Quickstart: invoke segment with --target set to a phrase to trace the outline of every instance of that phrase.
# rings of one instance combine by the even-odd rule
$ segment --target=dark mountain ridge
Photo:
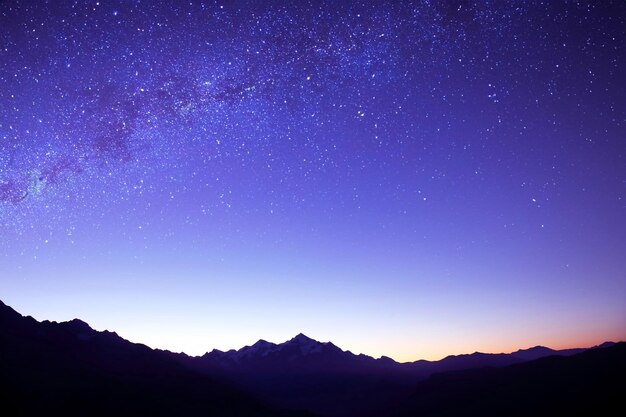
[[[507,369],[540,358],[575,355],[587,349],[573,349],[558,351],[539,346],[506,354],[475,353],[466,355],[449,356],[439,361],[422,361],[399,363],[388,357],[375,358],[344,351],[330,342],[322,343],[301,334],[283,343],[277,344],[262,340],[238,350],[221,351],[215,350],[199,357],[153,349],[141,344],[132,343],[109,331],[98,332],[79,319],[59,323],[47,321],[39,322],[31,317],[24,317],[0,302],[0,383],[3,389],[3,403],[7,409],[16,410],[12,415],[36,415],[48,413],[70,416],[88,415],[155,416],[177,415],[248,416],[295,416],[308,415],[303,410],[322,416],[347,417],[389,413],[389,404],[396,404],[395,413],[411,413],[412,400],[436,381],[464,370],[474,369],[487,375],[498,369]],[[447,381],[440,389],[455,385]],[[417,385],[421,391],[411,396]],[[613,343],[607,342],[601,347],[611,347]]]
[[[541,346],[509,353],[492,354],[476,352],[471,354],[449,356],[438,361],[419,360],[414,362],[400,363],[388,357],[374,358],[363,354],[357,355],[341,349],[329,342],[323,343],[301,334],[285,342],[277,344],[261,340],[237,350],[222,351],[214,350],[190,361],[191,366],[228,378],[272,404],[282,408],[297,408],[310,410],[325,416],[340,417],[364,415],[377,410],[384,410],[389,403],[397,401],[418,382],[436,373],[484,367],[503,367],[552,355],[571,355],[581,352],[586,349],[555,350]]]
[[[2,389],[2,408],[17,416],[50,415],[77,416],[170,416],[174,415],[197,416],[297,416],[301,413],[285,413],[269,407],[225,381],[190,369],[169,352],[155,351],[144,345],[128,342],[112,332],[97,332],[80,320],[58,323],[46,321],[38,322],[31,317],[23,317],[0,301],[0,385]]]
[[[463,370],[436,374],[417,384],[410,394],[377,416],[384,417],[408,417],[412,416],[429,417],[476,416],[486,417],[507,416],[515,417],[530,416],[587,416],[610,412],[616,415],[623,415],[625,408],[623,398],[626,387],[626,342],[616,343],[605,343],[599,346],[571,356],[550,356],[501,368],[486,368]]]
[[[385,356],[376,359],[371,356],[344,351],[330,342],[319,342],[301,333],[286,342],[278,344],[266,341],[262,339],[251,345],[237,350],[222,351],[215,349],[193,360],[205,367],[232,372],[260,372],[267,371],[274,372],[301,371],[323,373],[336,371],[362,373],[380,372],[407,373],[415,377],[425,378],[433,373],[488,366],[495,367],[509,365],[553,355],[568,356],[582,352],[586,348],[555,350],[542,346],[538,346],[509,353],[488,353],[476,352],[471,354],[451,355],[437,361],[419,360],[412,362],[398,362]],[[613,342],[605,342],[606,347]]]

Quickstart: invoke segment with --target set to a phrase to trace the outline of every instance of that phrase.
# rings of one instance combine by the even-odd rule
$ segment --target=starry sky
[[[474,351],[500,352],[541,344],[553,347],[589,346],[606,340],[626,339],[626,3],[622,1],[246,1],[28,1],[0,0],[0,300],[39,319],[64,320],[79,317],[99,330],[110,329],[133,341],[192,354],[240,347],[262,338],[279,343],[300,332],[360,353],[406,361]]]

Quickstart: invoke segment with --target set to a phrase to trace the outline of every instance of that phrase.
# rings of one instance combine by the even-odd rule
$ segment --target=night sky
[[[539,344],[555,347],[588,346],[608,340],[626,339],[626,3],[622,1],[220,1],[5,1],[0,1],[0,300],[39,319],[64,320],[79,317],[99,330],[109,329],[132,341],[192,354],[241,347],[262,338],[279,343],[299,333],[373,356],[387,355],[399,360],[434,359],[453,353],[509,351]]]

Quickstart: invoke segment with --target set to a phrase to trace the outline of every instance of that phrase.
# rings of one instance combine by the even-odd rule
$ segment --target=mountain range
[[[98,332],[80,320],[58,323],[46,321],[38,322],[31,317],[24,317],[0,302],[0,369],[1,405],[4,415],[19,416],[55,415],[64,416],[223,416],[267,416],[300,417],[308,414],[284,412],[270,407],[227,381],[194,370],[179,361],[180,355],[151,349],[147,346],[126,341],[113,332]]]
[[[4,408],[13,410],[12,415],[30,416],[50,413],[69,416],[88,415],[142,415],[281,416],[316,416],[335,417],[406,415],[435,415],[450,407],[448,392],[460,397],[482,385],[484,392],[504,384],[523,392],[523,378],[540,377],[545,368],[546,376],[554,371],[553,361],[563,368],[582,366],[581,375],[586,368],[580,364],[602,362],[595,373],[624,368],[613,366],[611,361],[594,358],[600,352],[613,352],[614,362],[623,366],[625,343],[607,343],[591,349],[554,350],[540,346],[505,354],[476,353],[447,357],[439,361],[397,362],[387,357],[375,358],[344,351],[330,342],[322,343],[301,334],[281,344],[260,340],[253,345],[226,352],[215,350],[198,357],[158,350],[124,340],[114,332],[98,332],[80,320],[58,323],[24,317],[0,301],[0,379]],[[581,385],[589,391],[599,385],[591,380]],[[476,408],[478,415],[490,402]],[[569,380],[563,380],[560,386],[568,385]],[[581,362],[580,356],[590,359]],[[533,371],[524,371],[528,365]]]
[[[346,371],[363,372],[364,370],[395,371],[401,370],[423,376],[437,372],[485,366],[503,366],[553,355],[568,356],[582,352],[586,348],[555,350],[542,346],[538,346],[509,353],[500,353],[496,354],[476,352],[471,354],[452,355],[438,361],[419,360],[414,362],[399,363],[386,356],[377,359],[363,354],[356,355],[349,351],[344,351],[330,342],[319,342],[301,333],[284,343],[277,344],[261,340],[250,346],[246,346],[238,350],[221,351],[216,349],[203,355],[200,360],[207,365],[229,370],[249,371],[256,370],[269,370],[273,372],[280,366],[280,371],[303,370],[314,372],[342,370]],[[606,342],[602,347],[608,347],[612,342]]]
[[[362,354],[357,355],[341,349],[330,342],[321,343],[300,333],[292,339],[280,344],[260,340],[253,345],[226,352],[215,350],[193,360],[194,366],[233,381],[273,405],[281,408],[310,410],[322,415],[335,417],[362,415],[384,409],[390,403],[398,400],[419,381],[424,380],[433,374],[468,369],[489,367],[498,368],[554,355],[568,356],[583,352],[587,349],[554,350],[543,346],[538,346],[506,354],[476,353],[450,356],[438,361],[419,360],[414,362],[400,363],[384,356],[378,359]],[[604,347],[612,345],[608,341]]]
[[[395,404],[389,406],[375,417],[444,417],[467,416],[493,417],[558,416],[589,416],[609,414],[625,415],[624,395],[626,388],[626,342],[603,344],[604,348],[594,348],[568,357],[553,355],[530,361],[499,368],[476,368],[437,374],[416,384],[411,391]]]

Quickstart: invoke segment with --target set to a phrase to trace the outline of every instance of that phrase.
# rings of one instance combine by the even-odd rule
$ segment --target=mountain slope
[[[38,322],[30,317],[23,317],[0,301],[0,384],[2,388],[3,408],[13,410],[12,415],[30,416],[34,415],[95,416],[170,416],[174,415],[197,416],[264,416],[289,415],[266,407],[258,401],[223,382],[190,370],[181,364],[172,353],[155,351],[143,345],[131,343],[110,332],[97,332],[79,320],[62,323]]]
[[[435,373],[466,369],[490,367],[502,367],[550,355],[570,355],[582,350],[557,351],[540,346],[507,354],[494,354],[476,353],[464,355],[449,356],[439,361],[418,361],[410,363],[399,363],[387,357],[376,359],[366,355],[358,355],[342,350],[330,342],[323,343],[301,334],[279,345],[261,339],[251,346],[225,352],[214,350],[198,358],[192,358],[189,362],[190,366],[229,378],[265,400],[279,407],[305,409],[325,416],[340,417],[357,416],[384,409],[389,403],[397,400],[417,382]]]
[[[316,373],[404,373],[416,378],[424,378],[434,373],[484,367],[501,367],[554,355],[568,356],[585,351],[585,349],[576,349],[556,350],[541,346],[523,349],[510,353],[500,353],[496,354],[476,352],[471,354],[451,355],[437,361],[418,360],[414,362],[400,363],[384,356],[378,359],[362,354],[356,355],[348,351],[344,351],[330,342],[319,342],[301,333],[293,338],[281,344],[272,343],[261,339],[252,345],[237,350],[221,351],[216,349],[207,353],[193,362],[209,369],[219,369],[237,373],[263,372],[282,373],[289,373],[294,371]]]
[[[540,346],[507,354],[474,353],[447,357],[439,361],[418,361],[411,363],[399,363],[385,357],[376,359],[342,350],[330,342],[322,343],[301,334],[286,342],[277,344],[261,340],[250,346],[226,352],[215,350],[200,357],[155,350],[143,345],[131,343],[111,332],[97,332],[78,319],[63,323],[39,322],[30,317],[23,317],[0,302],[0,384],[3,389],[3,405],[17,411],[17,415],[36,415],[50,413],[69,416],[88,415],[103,416],[107,415],[160,416],[176,415],[249,416],[282,416],[303,414],[276,411],[277,409],[304,410],[328,417],[347,417],[367,415],[388,410],[389,404],[398,403],[414,390],[415,384],[435,373],[474,368],[482,376],[539,357],[573,354],[581,350],[557,351]],[[448,385],[444,384],[443,393],[416,402],[427,406],[432,398],[446,394]],[[421,384],[430,384],[442,375],[457,375],[453,373],[438,375]],[[413,403],[408,399],[401,410],[410,410]],[[244,391],[263,401],[256,400]]]
[[[399,373],[400,365],[389,359],[381,359],[377,360],[365,355],[357,355],[342,350],[330,342],[324,343],[318,342],[300,333],[299,335],[281,344],[276,344],[261,340],[250,346],[225,352],[214,350],[199,358],[195,358],[190,361],[190,366],[223,376],[235,382],[266,401],[280,408],[297,409],[305,409],[324,416],[348,416],[359,415],[384,406],[400,392],[409,387],[416,381],[413,375]]]
[[[413,416],[427,417],[468,416],[552,416],[556,415],[579,416],[595,415],[601,410],[612,410],[617,415],[624,413],[623,395],[626,389],[626,343],[618,343],[610,347],[591,349],[570,357],[552,356],[502,368],[486,368],[437,374],[418,384],[413,393],[395,407],[384,411],[380,416],[408,417]]]
[[[474,368],[506,366],[554,355],[567,356],[582,352],[586,349],[555,350],[542,346],[538,346],[509,353],[485,353],[477,352],[470,354],[454,355],[448,356],[438,361],[421,360],[413,362],[400,363],[384,356],[378,359],[362,354],[356,355],[349,351],[344,351],[330,342],[319,342],[301,333],[292,339],[280,344],[268,342],[262,339],[250,346],[245,346],[237,351],[233,349],[226,352],[215,349],[205,354],[197,362],[208,368],[227,370],[231,372],[258,372],[287,373],[295,371],[304,371],[314,373],[405,373],[415,378],[424,378],[434,373]]]
[[[282,344],[276,344],[261,340],[250,346],[245,347],[239,350],[232,350],[225,352],[214,350],[202,356],[199,362],[210,368],[217,368],[237,372],[258,372],[289,373],[294,371],[316,373],[358,373],[384,370],[399,368],[399,364],[389,358],[377,360],[365,355],[356,355],[348,351],[344,351],[330,342],[322,343],[308,337],[303,334],[300,334]]]

